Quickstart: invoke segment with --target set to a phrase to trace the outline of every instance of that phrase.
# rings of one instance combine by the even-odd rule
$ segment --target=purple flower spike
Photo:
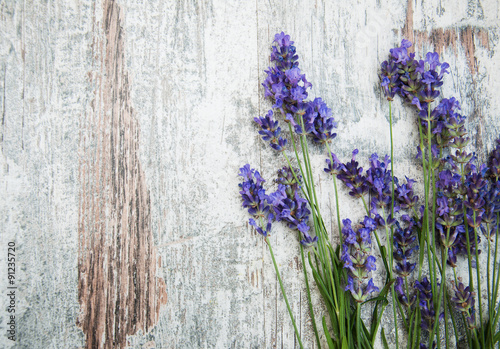
[[[332,151],[331,155],[332,161],[333,159],[333,165],[329,157],[325,160],[327,164],[327,168],[324,168],[324,172],[334,175],[341,173],[341,170],[344,168],[343,165],[334,153]]]
[[[491,153],[488,160],[489,174],[489,175],[494,181],[498,182],[500,178],[500,138],[496,140],[496,147]]]
[[[358,153],[358,149],[355,149],[352,154],[353,154],[351,161],[342,165],[339,173],[336,177],[346,184],[345,185],[351,189],[348,195],[358,198],[364,196],[368,192],[369,188],[368,184],[366,181],[366,177],[362,175],[363,171],[363,168],[358,166],[358,162],[354,159]]]
[[[397,277],[396,280],[395,285],[395,289],[398,299],[401,304],[407,308],[411,307],[415,301],[417,297],[418,296],[414,293],[408,300],[409,295],[407,295],[405,290],[404,283],[404,279],[401,277]]]
[[[287,223],[289,228],[299,231],[303,237],[301,244],[307,247],[315,244],[319,238],[316,237],[312,238],[307,232],[311,229],[308,225],[310,211],[307,207],[307,201],[300,196],[300,175],[296,178],[293,174],[299,175],[298,169],[291,170],[289,167],[283,167],[278,173],[278,179],[275,181],[279,184],[276,192],[272,193],[268,196],[268,202],[272,207],[278,221],[283,221]]]
[[[450,299],[455,305],[456,309],[464,314],[469,328],[471,329],[475,328],[475,309],[474,305],[475,301],[474,296],[475,294],[471,292],[469,286],[465,287],[463,283],[459,282],[458,286],[455,286],[455,296]]]
[[[428,52],[425,60],[416,61],[414,58],[416,54],[408,52],[408,48],[412,45],[408,40],[402,40],[400,47],[396,47],[390,50],[389,59],[381,64],[381,72],[379,75],[381,82],[381,86],[388,100],[393,100],[394,95],[398,93],[405,101],[414,105],[426,115],[429,103],[433,102],[439,95],[438,87],[442,86],[442,80],[445,73],[448,73],[449,64],[439,62],[439,54],[435,52]]]
[[[350,291],[353,298],[356,302],[361,303],[367,300],[369,294],[375,292],[379,292],[379,288],[375,286],[371,278],[365,287],[363,287],[363,283],[359,281],[359,279],[352,278],[351,276],[348,276],[348,283],[344,291]]]
[[[365,288],[363,280],[368,278],[371,271],[376,270],[375,257],[370,255],[371,247],[371,234],[376,225],[373,219],[369,217],[365,217],[363,223],[359,223],[356,233],[351,226],[351,222],[348,218],[344,220],[342,229],[343,239],[342,253],[341,258],[344,264],[344,268],[348,269],[348,284],[345,291],[349,290],[354,300],[358,302],[364,302],[370,293],[380,290],[374,284],[371,278]]]
[[[311,135],[314,141],[318,143],[329,143],[332,139],[336,137],[336,133],[333,133],[333,129],[338,127],[332,116],[331,109],[323,102],[321,98],[317,98],[310,102],[307,111],[303,116],[305,128],[305,132]]]
[[[402,229],[400,228],[399,223],[395,223],[397,227],[394,232],[394,249],[393,255],[395,260],[397,261],[395,269],[397,274],[403,277],[407,277],[416,268],[416,263],[411,263],[410,259],[414,251],[418,250],[418,246],[412,246],[417,238],[417,225],[414,219],[406,216],[408,224],[408,228]]]
[[[257,117],[253,120],[260,126],[261,130],[259,133],[264,141],[269,141],[270,146],[274,149],[279,152],[283,151],[288,141],[280,136],[281,129],[278,125],[278,121],[274,120],[272,110],[269,110],[265,117]]]
[[[268,198],[263,187],[264,179],[260,176],[259,172],[251,168],[249,164],[245,164],[240,170],[239,176],[243,177],[244,181],[238,185],[241,189],[240,194],[243,202],[242,206],[249,209],[247,211],[263,225],[258,224],[255,219],[251,218],[249,220],[249,224],[253,226],[259,234],[267,237],[271,230],[272,223],[274,220],[274,215],[269,212],[269,206],[267,203]],[[267,223],[264,223],[264,219],[267,217]]]
[[[421,325],[422,329],[429,331],[433,328],[435,319],[436,311],[434,307],[432,291],[432,287],[430,282],[425,276],[421,282],[415,280],[415,288],[419,291],[420,301],[420,305],[419,303],[422,318]],[[444,313],[441,313],[437,320],[441,321],[444,317]]]

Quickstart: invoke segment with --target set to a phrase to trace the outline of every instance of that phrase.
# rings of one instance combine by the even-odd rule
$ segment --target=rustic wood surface
[[[364,162],[372,152],[388,153],[388,107],[378,88],[377,69],[391,48],[405,38],[415,42],[417,57],[435,49],[451,66],[451,74],[446,77],[442,95],[459,99],[479,156],[484,158],[500,132],[499,2],[492,0],[369,1],[311,0],[295,1],[95,0],[0,0],[0,304],[0,348],[298,348],[267,249],[261,237],[250,229],[238,196],[238,168],[248,162],[269,179],[284,162],[259,139],[252,117],[265,114],[272,104],[263,98],[263,83],[274,33],[285,31],[294,39],[303,72],[313,84],[310,97],[321,97],[330,105],[340,128],[332,146],[344,161],[355,147],[360,149],[359,159]],[[276,224],[271,238],[288,294],[306,348],[315,348],[295,235]],[[394,115],[396,175],[418,177],[419,166],[414,159],[417,136],[414,112],[396,101]],[[335,209],[331,185],[322,172],[326,150],[315,146],[313,156],[321,207],[336,243],[337,232],[331,218]],[[7,339],[7,243],[16,242],[16,343]],[[361,208],[342,192],[341,217],[361,218]],[[383,321],[390,341],[394,342],[393,320],[388,311]],[[375,282],[382,283],[383,275],[375,274]],[[321,310],[316,292],[313,303]]]

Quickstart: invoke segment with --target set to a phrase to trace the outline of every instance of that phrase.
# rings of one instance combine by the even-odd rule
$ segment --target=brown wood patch
[[[160,306],[166,303],[166,286],[164,280],[155,275],[160,264],[151,229],[150,197],[139,157],[139,126],[130,102],[129,78],[124,60],[124,42],[121,24],[122,12],[117,3],[111,0],[103,0],[103,24],[97,23],[94,16],[93,69],[88,75],[93,88],[94,98],[80,128],[80,159],[79,178],[81,185],[79,209],[79,254],[78,258],[80,315],[77,322],[86,335],[86,348],[122,348],[126,346],[126,336],[135,334],[140,330],[147,333],[158,320]]]
[[[490,50],[488,31],[484,29],[469,25],[458,28],[439,28],[433,29],[429,32],[425,31],[414,30],[414,24],[413,17],[414,11],[413,4],[414,0],[407,0],[407,7],[405,24],[402,30],[403,37],[411,41],[415,46],[422,48],[423,44],[431,44],[436,52],[441,55],[444,50],[451,47],[456,57],[457,53],[457,43],[460,43],[465,53],[470,71],[473,75],[478,72],[477,60],[475,56],[476,42],[484,48]],[[410,51],[415,50],[411,47]]]

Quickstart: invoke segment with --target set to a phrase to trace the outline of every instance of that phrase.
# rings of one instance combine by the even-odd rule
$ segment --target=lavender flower
[[[356,302],[364,302],[370,293],[379,291],[378,287],[374,286],[373,281],[371,277],[365,287],[363,280],[368,278],[370,272],[376,269],[375,261],[375,257],[370,255],[371,247],[371,234],[376,225],[373,219],[366,216],[363,222],[359,224],[356,233],[351,226],[351,221],[348,219],[343,220],[343,227],[342,231],[344,243],[342,247],[342,252],[341,259],[344,264],[344,268],[348,269],[348,276],[347,285],[345,289],[350,291],[352,296]]]
[[[287,223],[289,228],[299,230],[304,239],[300,241],[303,246],[310,246],[317,242],[318,237],[311,238],[308,232],[310,228],[307,224],[310,212],[307,206],[307,200],[301,197],[299,192],[300,184],[294,177],[291,169],[287,167],[283,167],[278,173],[278,178],[276,181],[278,184],[278,190],[268,196],[268,201],[276,215],[277,221],[283,221]],[[293,172],[298,173],[297,168]],[[300,181],[300,176],[296,178]]]
[[[420,303],[419,303],[421,314],[422,319],[421,324],[422,329],[430,331],[429,330],[433,328],[435,319],[436,311],[434,307],[431,282],[430,284],[429,280],[425,276],[421,282],[417,281],[415,283],[415,288],[419,291]],[[441,321],[444,317],[444,313],[441,313],[438,320]]]
[[[488,173],[491,178],[495,181],[499,181],[500,177],[500,139],[496,139],[496,147],[491,153],[489,157],[488,162],[489,171]]]
[[[267,203],[267,196],[263,187],[264,180],[260,175],[258,171],[251,169],[249,164],[247,164],[240,168],[240,172],[239,176],[243,176],[244,181],[238,185],[241,189],[240,194],[242,198],[243,202],[242,206],[248,209],[249,214],[258,219],[262,222],[262,219],[267,217],[267,224],[264,226],[259,226],[254,219],[250,218],[249,223],[257,229],[258,233],[267,237],[271,229],[272,222],[274,218],[273,214],[269,212],[269,206]]]
[[[449,63],[439,63],[439,55],[435,52],[428,52],[425,59],[418,61],[414,59],[415,53],[408,53],[408,49],[413,44],[407,40],[403,39],[400,46],[390,50],[389,60],[382,62],[380,75],[381,85],[388,100],[392,100],[395,94],[399,93],[406,101],[415,105],[427,115],[427,105],[434,101],[440,94],[437,88],[443,85],[442,79],[445,73],[448,73]]]
[[[381,86],[383,89],[385,97],[386,95],[387,100],[392,101],[395,95],[399,92],[400,88],[399,76],[398,71],[397,64],[393,61],[389,62],[385,60],[381,65],[381,72],[379,75],[381,82]]]
[[[270,67],[266,70],[267,76],[263,84],[265,91],[265,97],[270,97],[275,103],[272,108],[278,108],[285,117],[289,114],[293,115],[306,99],[308,95],[307,90],[312,86],[306,79],[298,67],[298,56],[289,35],[282,33],[275,35],[274,41],[277,45],[272,47],[271,60],[276,66]]]
[[[331,109],[318,97],[312,101],[307,100],[308,94],[307,90],[312,86],[306,79],[298,66],[298,56],[289,35],[282,33],[276,35],[274,41],[277,45],[272,47],[271,62],[275,64],[266,70],[267,76],[263,84],[265,91],[265,97],[269,97],[274,103],[273,108],[278,109],[284,118],[285,122],[290,123],[297,134],[309,134],[315,142],[322,143],[330,142],[337,135],[333,131],[337,126],[332,115]],[[278,135],[272,134],[266,136],[276,140],[271,144],[278,144],[282,147],[279,141]]]
[[[390,158],[387,154],[382,162],[380,161],[378,156],[375,152],[370,158],[370,166],[366,173],[366,183],[368,186],[371,194],[370,206],[376,211],[377,207],[384,209],[390,206],[391,202],[391,180],[392,182],[391,172],[389,168],[390,162]]]
[[[281,129],[278,125],[278,121],[274,120],[272,110],[269,110],[265,117],[257,117],[253,120],[259,125],[261,129],[259,133],[264,141],[269,141],[270,146],[278,152],[282,152],[288,141],[280,136]]]
[[[303,116],[304,122],[305,132],[312,135],[313,141],[320,143],[324,143],[329,142],[336,137],[336,133],[332,133],[333,129],[337,127],[337,123],[335,122],[330,108],[323,102],[321,98],[317,98],[310,102],[309,103],[309,108],[307,113]]]
[[[340,174],[343,168],[343,165],[334,153],[330,153],[330,154],[333,161],[333,164],[329,157],[325,161],[327,165],[327,167],[323,170],[327,173],[333,175],[335,175]]]
[[[451,299],[452,302],[455,303],[455,308],[464,314],[469,328],[472,329],[475,327],[475,309],[474,305],[475,301],[474,296],[475,294],[471,292],[469,286],[465,287],[463,283],[459,282],[458,286],[455,286],[455,295]]]
[[[417,228],[415,220],[404,214],[403,218],[408,223],[408,227],[404,229],[400,229],[399,223],[396,223],[397,227],[394,232],[394,244],[393,255],[395,260],[397,261],[395,269],[397,274],[403,277],[407,277],[415,269],[416,263],[412,263],[409,261],[414,251],[418,249],[418,245],[412,247],[412,244],[416,241],[417,235],[416,236]]]
[[[397,277],[395,283],[394,289],[397,295],[398,299],[400,303],[401,304],[407,308],[411,307],[415,301],[417,297],[416,293],[413,293],[413,295],[409,296],[406,292],[404,288],[404,281],[403,277]]]
[[[358,166],[359,165],[355,158],[358,153],[358,149],[355,149],[352,154],[353,154],[351,161],[340,166],[340,172],[337,176],[345,185],[351,189],[349,195],[357,198],[361,197],[367,193],[369,189],[365,176],[363,176],[363,168]]]
[[[414,194],[413,185],[416,181],[405,176],[406,184],[399,184],[399,181],[395,176],[394,181],[396,186],[395,191],[395,200],[400,208],[405,209],[413,209],[417,203],[419,197]]]

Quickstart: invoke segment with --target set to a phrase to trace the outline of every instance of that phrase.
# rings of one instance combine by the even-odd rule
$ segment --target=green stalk
[[[444,285],[443,290],[443,296],[446,300],[447,295],[446,288],[446,258],[448,247],[446,247],[446,251],[445,253],[442,249],[442,277],[441,281]],[[448,336],[449,338],[448,323],[448,314],[446,304],[444,304],[444,310],[445,332],[445,342],[446,348],[449,348],[449,343]],[[447,235],[449,235],[449,229],[448,227],[448,231]]]
[[[266,235],[265,240],[265,241],[269,247],[269,249],[272,259],[276,273],[285,302],[292,322],[295,332],[300,348],[304,349],[301,340],[300,335],[297,328],[294,317],[289,304],[284,287],[282,282],[277,264],[275,260],[274,254],[272,249],[271,244],[267,236]]]
[[[428,159],[429,169],[428,174],[429,176],[428,183],[432,182],[432,186],[428,186],[428,199],[430,198],[432,189],[432,204],[433,214],[435,214],[435,192],[433,189],[435,184],[434,181],[435,180],[432,155],[432,149],[431,126],[430,115],[431,113],[430,102],[427,107],[428,109],[427,132],[428,154]],[[432,230],[429,226],[429,232],[433,231],[432,232],[432,245],[433,257],[432,261],[433,265],[433,294],[435,298],[438,295],[435,293],[437,285],[437,275],[436,256],[435,225],[433,221],[434,217],[433,215],[432,221],[429,213],[427,215],[429,222],[432,226]],[[439,335],[438,337],[438,348],[439,346]],[[429,269],[431,269],[430,266],[430,260],[429,263]],[[436,313],[439,314],[439,312]]]
[[[339,208],[338,192],[335,174],[332,174],[335,196],[336,210],[338,227],[339,231],[340,245],[343,245],[343,237],[341,231],[341,224]],[[333,162],[332,153],[330,149],[329,144],[330,143],[326,142],[326,145],[329,156],[332,165],[333,167]]]
[[[500,273],[497,269],[497,260],[498,244],[499,236],[498,232],[499,226],[498,226],[500,219],[500,213],[497,213],[497,225],[495,235],[495,248],[493,266],[493,278],[492,276],[493,295],[494,303],[496,303],[496,300],[498,292],[498,287],[495,287],[494,280],[497,278],[495,277],[496,273]]]
[[[451,316],[452,324],[455,337],[456,345],[458,345],[459,341],[459,334],[456,325],[455,319],[453,315],[452,315]],[[452,313],[452,309],[453,309],[451,305],[451,301],[447,293],[446,296],[447,303],[445,306],[445,311],[446,311],[447,308],[451,315]],[[445,319],[446,319],[447,315],[446,316],[447,312],[445,312]],[[447,344],[446,343],[448,349],[448,342]]]
[[[479,309],[478,309],[480,321],[480,327],[483,326],[482,305],[482,298],[480,272],[480,267],[478,251],[478,243],[476,227],[476,213],[474,210],[473,213],[474,235],[475,243],[476,266],[476,272],[478,292],[478,297]],[[481,333],[481,338],[483,343],[485,343],[484,332],[485,331],[480,331]]]
[[[391,158],[391,182],[392,186],[391,195],[391,217],[394,218],[394,196],[395,192],[394,175],[394,160],[393,141],[392,118],[392,104],[389,99],[389,112],[390,136]],[[391,285],[391,290],[393,301],[393,309],[395,325],[396,348],[399,348],[399,344],[397,324],[396,307],[395,303],[396,301],[395,297],[394,284]],[[389,247],[389,258],[390,262],[389,265],[391,269],[391,273],[392,275],[393,259],[393,227],[391,226],[390,240],[387,243]]]
[[[304,179],[308,184],[308,200],[312,209],[313,217],[316,233],[318,237],[318,249],[320,253],[320,258],[324,275],[329,275],[326,279],[328,286],[332,293],[335,304],[335,312],[338,318],[338,322],[339,328],[342,333],[345,332],[344,322],[344,316],[339,314],[339,308],[338,299],[335,282],[332,273],[332,264],[325,249],[328,242],[326,230],[322,221],[314,185],[307,143],[304,134],[300,138],[305,170],[301,165],[301,169]],[[295,154],[300,165],[299,157],[295,143],[293,140]],[[303,119],[299,118],[303,128],[304,128]],[[332,318],[332,325],[335,325],[335,319]],[[324,231],[319,228],[323,227]]]
[[[474,292],[473,274],[472,269],[472,260],[470,248],[470,239],[469,234],[468,223],[465,210],[464,210],[463,214],[464,218],[465,231],[466,235],[466,245],[468,261],[469,277],[469,281],[470,293]],[[464,171],[463,164],[461,164],[461,174],[462,184],[464,184],[465,179],[465,175]]]
[[[361,345],[361,338],[360,334],[361,328],[361,324],[360,307],[360,303],[357,302],[356,305],[356,334],[357,342],[360,349]]]
[[[486,228],[487,230],[488,249],[487,256],[487,287],[488,309],[488,324],[490,335],[494,335],[492,324],[492,322],[494,314],[494,309],[491,308],[491,298],[492,294],[491,293],[490,280],[491,272],[490,268],[491,260],[490,256],[491,252],[490,231],[489,225],[488,223]],[[493,348],[493,342],[492,344],[491,342],[492,346]]]
[[[389,101],[389,106],[390,136],[391,157],[391,176],[392,190],[391,197],[392,201],[391,206],[391,215],[393,218],[394,214],[394,195],[395,191],[394,184],[394,161],[393,144],[393,140],[392,119],[392,104],[390,100]]]
[[[429,246],[426,239],[428,236],[429,231],[428,226],[428,187],[429,185],[427,175],[427,170],[425,160],[425,156],[423,155],[424,149],[424,138],[423,134],[422,125],[420,121],[418,123],[419,128],[420,146],[422,153],[423,179],[424,177],[424,205],[425,207],[423,221],[422,230],[419,243],[420,246],[423,246],[425,240],[426,250],[427,248],[428,261],[430,261],[430,255]],[[422,251],[419,255],[419,267],[418,278],[420,281],[422,272],[423,256],[423,248]]]
[[[366,203],[366,199],[365,201],[364,196],[361,196],[362,201],[367,215],[370,216],[369,210],[367,205]]]
[[[305,168],[306,166],[306,173],[308,174],[310,186],[312,194],[316,206],[318,210],[318,216],[322,216],[319,212],[319,207],[313,179],[312,170],[309,154],[308,146],[307,142],[306,135],[303,134],[300,138],[301,142],[302,152]],[[336,285],[335,285],[332,273],[331,264],[325,256],[324,261],[326,262],[327,268],[326,272],[327,272],[330,279],[330,286],[334,295],[334,298],[336,302],[336,311],[338,315],[339,310],[337,301],[336,290]],[[304,124],[303,118],[299,118],[303,130],[305,129]],[[326,235],[326,233],[323,238],[325,243],[329,242]],[[326,253],[323,255],[327,255]]]
[[[301,258],[303,268],[304,276],[306,287],[308,303],[309,308],[312,322],[313,328],[317,342],[318,348],[321,349],[321,345],[315,319],[313,307],[311,299],[310,289],[309,285],[304,256],[304,252],[302,244],[300,244]]]

